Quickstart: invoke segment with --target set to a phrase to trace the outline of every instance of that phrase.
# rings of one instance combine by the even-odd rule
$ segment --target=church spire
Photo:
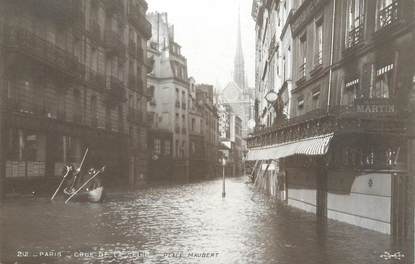
[[[234,81],[241,89],[245,90],[246,86],[245,81],[245,74],[244,59],[242,47],[241,29],[240,16],[240,8],[239,6],[238,13],[238,26],[236,52],[234,60],[234,70],[233,77]]]

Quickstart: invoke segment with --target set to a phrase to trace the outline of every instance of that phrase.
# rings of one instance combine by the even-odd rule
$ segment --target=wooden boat
[[[103,196],[104,188],[102,185],[101,181],[97,178],[95,178],[86,186],[80,191],[76,194],[76,195],[72,200],[80,201],[99,202],[102,200]],[[69,197],[73,195],[77,189],[78,188],[72,188],[66,187],[63,191],[65,195]]]
[[[81,170],[87,154],[89,149],[87,148],[80,164],[77,169],[72,165],[65,166],[65,172],[61,181],[58,187],[53,195],[52,195],[51,199],[52,201],[66,181],[66,186],[63,190],[63,193],[68,197],[65,202],[66,204],[71,200],[85,201],[96,202],[100,202],[103,197],[103,193],[104,189],[101,181],[99,177],[105,169],[105,165],[99,170],[95,170],[94,168],[90,168],[86,174],[81,174]]]

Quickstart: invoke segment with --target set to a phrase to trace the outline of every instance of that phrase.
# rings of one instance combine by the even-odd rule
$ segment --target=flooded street
[[[45,198],[31,200],[7,201],[1,208],[0,258],[2,263],[92,263],[314,263],[399,263],[384,260],[379,256],[390,248],[388,236],[337,222],[328,221],[327,228],[317,224],[314,216],[279,204],[254,191],[252,186],[244,183],[245,178],[227,179],[226,198],[221,198],[222,184],[221,180],[179,185],[163,185],[128,193],[110,193],[102,204],[76,203],[64,204],[62,200],[51,202]]]

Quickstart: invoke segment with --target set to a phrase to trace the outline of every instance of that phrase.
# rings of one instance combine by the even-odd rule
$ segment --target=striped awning
[[[289,156],[298,154],[307,155],[324,155],[327,153],[330,142],[334,135],[335,134],[332,133],[291,142],[280,144],[271,145],[263,147],[259,147],[250,149],[247,155],[247,160],[262,160],[277,159]]]

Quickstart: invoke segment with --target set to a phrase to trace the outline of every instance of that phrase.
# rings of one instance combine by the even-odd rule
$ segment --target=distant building
[[[151,116],[153,141],[149,143],[153,153],[153,168],[160,167],[158,162],[171,160],[170,166],[173,170],[165,171],[169,174],[162,177],[178,179],[188,179],[189,173],[189,111],[188,107],[189,89],[189,83],[187,71],[187,60],[181,53],[181,47],[174,39],[174,27],[168,23],[168,17],[167,13],[159,13],[155,12],[147,15],[148,20],[152,23],[152,38],[148,43],[149,57],[153,62],[153,70],[148,75],[148,85],[153,93],[152,98],[148,105],[148,110]]]
[[[188,101],[189,109],[189,165],[189,177],[191,180],[196,179],[203,179],[207,177],[207,172],[208,160],[206,160],[206,153],[205,149],[207,145],[205,142],[205,134],[206,134],[203,130],[205,120],[205,116],[203,114],[204,107],[203,103],[199,103],[197,95],[197,86],[193,77],[189,78],[189,97]]]
[[[203,148],[205,153],[204,157],[206,169],[206,178],[212,178],[217,176],[218,162],[218,146],[219,142],[218,125],[218,119],[219,119],[217,107],[214,103],[214,89],[212,85],[202,84],[198,84],[196,87],[196,96],[197,100],[203,119],[201,119],[201,130],[203,133],[203,142],[204,140]]]
[[[226,85],[224,89],[220,92],[219,96],[222,103],[225,103],[232,107],[232,111],[239,116],[242,122],[242,137],[245,138],[248,136],[249,131],[248,126],[248,122],[250,119],[254,120],[253,112],[253,108],[254,90],[248,87],[248,84],[245,72],[245,65],[243,52],[242,45],[241,35],[240,20],[240,14],[238,14],[238,24],[236,45],[236,49],[234,61],[233,80]],[[242,145],[246,148],[245,140],[244,139]]]
[[[146,140],[147,134],[147,125],[145,121],[147,100],[146,73],[148,67],[145,42],[151,37],[151,26],[145,18],[147,7],[146,1],[40,1],[34,5],[31,1],[1,1],[0,6],[0,86],[2,102],[0,132],[2,136],[1,148],[6,156],[0,155],[2,166],[5,170],[6,186],[8,191],[24,191],[22,186],[38,190],[47,182],[57,183],[62,173],[63,163],[79,163],[84,152],[89,147],[89,153],[85,166],[95,166],[106,165],[105,181],[108,186],[117,182],[134,184],[138,180],[147,176]]]
[[[231,106],[227,104],[218,105],[219,123],[219,142],[229,149],[229,156],[227,157],[226,172],[227,176],[240,176],[242,171],[243,162],[242,161],[243,149],[242,140],[243,142],[242,133],[242,122],[241,118],[234,113]]]

